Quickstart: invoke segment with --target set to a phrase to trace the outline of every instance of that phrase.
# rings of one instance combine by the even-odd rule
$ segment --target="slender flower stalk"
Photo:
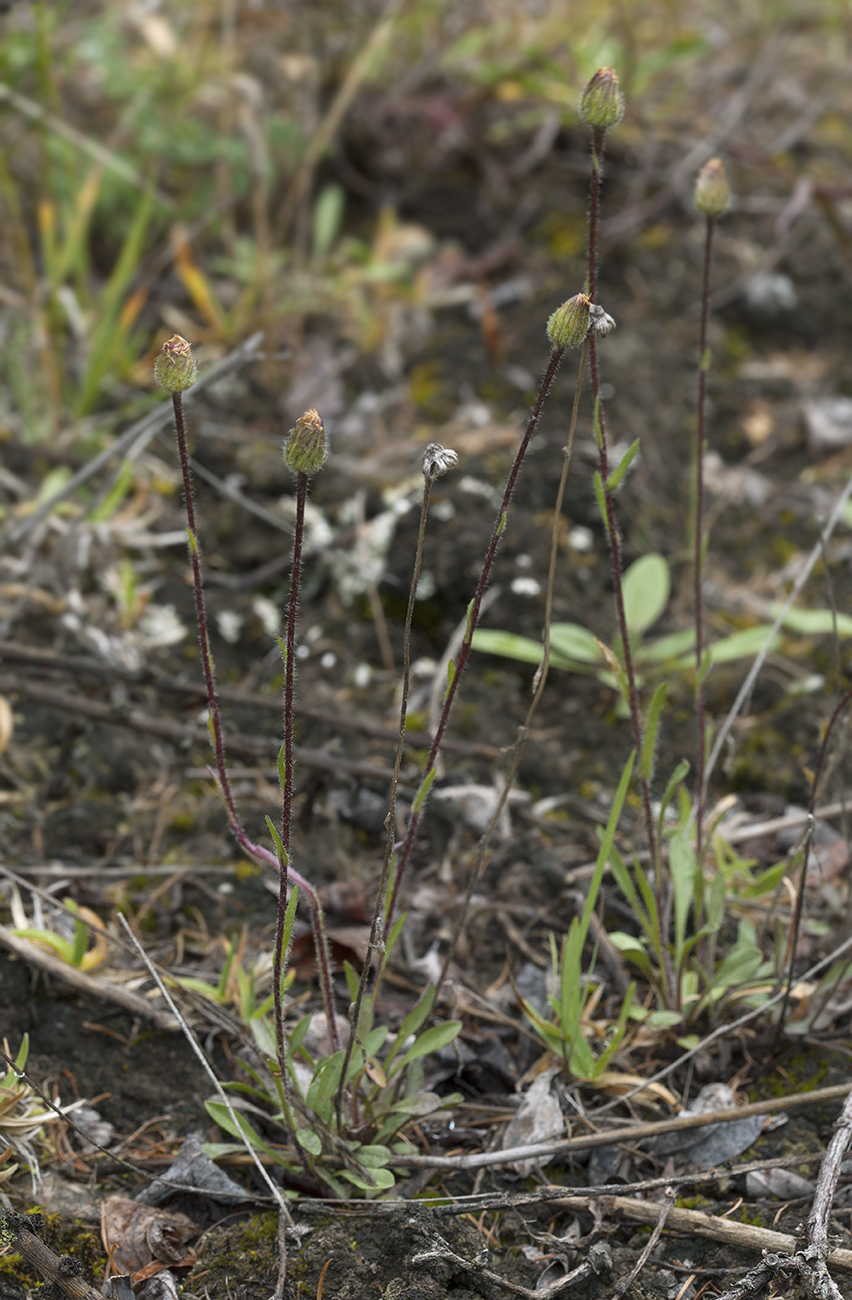
[[[697,734],[696,791],[696,854],[700,866],[703,849],[703,823],[706,800],[706,725],[703,611],[703,574],[705,547],[703,520],[706,381],[710,360],[707,338],[709,310],[709,291],[715,221],[728,207],[730,194],[722,161],[714,157],[703,167],[696,182],[695,197],[696,208],[705,218],[705,232],[701,299],[695,463],[694,526],[694,559],[693,563]]]
[[[633,739],[637,755],[642,751],[643,729],[623,594],[623,564],[621,542],[615,517],[613,492],[610,487],[610,466],[605,411],[601,400],[597,340],[610,331],[612,325],[609,317],[592,322],[589,345],[589,360],[592,391],[595,407],[595,430],[598,450],[604,519],[610,544],[616,611],[623,656]],[[606,134],[607,129],[622,119],[624,104],[615,72],[610,68],[602,68],[596,73],[583,92],[580,103],[580,118],[591,128],[591,164],[588,239],[588,297],[596,304],[597,293],[600,202]],[[639,781],[650,853],[654,862],[658,899],[662,898],[661,871],[656,842],[656,836],[648,779],[640,775]]]
[[[287,961],[285,930],[289,883],[293,876],[291,864],[292,797],[294,772],[293,745],[296,651],[295,638],[301,573],[305,511],[310,479],[324,464],[328,454],[323,424],[315,408],[311,408],[295,424],[284,444],[283,460],[295,477],[296,497],[290,590],[288,599],[284,645],[280,644],[284,665],[283,742],[279,765],[282,799],[280,834],[280,878],[273,977],[274,986],[276,1038],[282,1081],[286,1080],[285,1041],[282,996],[282,983]],[[333,1052],[340,1049],[329,974],[327,979],[321,979],[324,1006]],[[317,909],[315,939],[319,966],[329,973],[328,947],[322,910]]]
[[[424,484],[415,556],[403,634],[403,663],[397,743],[390,788],[389,810],[385,820],[386,844],[381,876],[376,896],[366,957],[362,967],[357,993],[349,1011],[351,1028],[336,1098],[336,1112],[340,1128],[344,1084],[353,1048],[357,1038],[362,1004],[375,957],[384,953],[384,921],[388,888],[393,864],[396,839],[397,797],[399,778],[404,754],[408,702],[410,687],[411,631],[422,562],[429,506],[435,481],[458,465],[458,455],[452,450],[431,442],[425,449],[422,462]],[[377,974],[377,988],[380,975],[380,970]]]
[[[182,395],[195,381],[197,371],[189,343],[176,334],[164,344],[155,362],[154,370],[157,381],[172,397],[177,445],[182,477],[187,524],[188,547],[192,570],[197,625],[208,707],[208,726],[216,764],[215,778],[222,796],[231,832],[247,854],[281,872],[278,858],[264,846],[254,843],[245,831],[238,814],[227,768],[223,731],[215,680],[215,668],[211,650],[204,594],[201,551],[196,520],[194,493],[187,446]],[[324,1004],[331,1006],[331,975],[324,935],[323,915],[318,895],[312,884],[290,866],[288,870],[290,881],[298,886],[309,904]]]
[[[468,661],[482,603],[500,540],[507,522],[510,503],[531,439],[539,423],[542,411],[566,347],[556,342],[553,347],[536,400],[510,470],[473,599],[468,608],[464,637],[447,690],[418,791],[414,800],[397,867],[385,924],[390,926],[395,912],[402,883],[418,828],[424,802],[436,771],[436,761],[464,669]]]
[[[579,303],[581,312],[584,304],[586,322],[568,436],[563,451],[563,463],[554,509],[545,609],[542,659],[533,681],[533,696],[513,750],[511,763],[498,801],[488,825],[479,843],[468,877],[467,887],[435,989],[435,1000],[437,1004],[467,920],[474,889],[483,872],[490,843],[514,783],[524,747],[546,686],[550,666],[552,613],[563,501],[572,454],[588,351],[588,326],[590,302],[586,295],[578,295],[552,316],[548,324],[548,331],[551,341],[556,330],[570,329],[571,345],[577,341],[582,318],[570,305]],[[572,328],[577,319],[578,329]]]

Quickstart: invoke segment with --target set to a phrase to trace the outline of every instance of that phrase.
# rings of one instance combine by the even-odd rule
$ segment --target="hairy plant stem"
[[[601,399],[596,337],[593,330],[590,337],[589,359],[600,467],[605,509],[605,520],[610,546],[614,583],[615,602],[628,688],[630,716],[637,759],[642,749],[643,731],[634,666],[625,611],[623,589],[623,564],[620,538],[615,518],[613,495],[608,485],[610,472],[605,414]],[[594,128],[592,132],[588,252],[588,295],[596,303],[597,285],[598,233],[600,219],[600,199],[606,131]],[[662,878],[648,780],[640,774],[639,779],[650,854],[655,866],[655,880],[659,906],[662,900]]]
[[[706,729],[705,674],[703,669],[703,578],[705,543],[703,525],[704,501],[704,466],[706,381],[710,358],[707,342],[707,332],[709,312],[709,290],[715,220],[713,216],[706,216],[700,321],[695,480],[694,561],[693,565],[696,680],[697,747],[696,762],[696,856],[700,871],[702,865],[703,843],[703,824],[706,800]]]
[[[436,986],[435,1006],[445,982],[466,922],[474,889],[486,865],[486,857],[494,831],[502,814],[516,777],[525,743],[545,689],[550,665],[552,609],[558,553],[559,527],[562,517],[562,508],[572,454],[589,344],[588,334],[582,347],[568,436],[563,451],[562,470],[555,501],[545,602],[542,660],[535,675],[533,696],[513,749],[512,758],[497,805],[477,848],[475,859],[469,871],[466,891]]]
[[[193,486],[188,454],[181,391],[172,394],[177,445],[182,477],[198,631],[208,706],[208,725],[216,762],[216,776],[225,807],[230,829],[240,845],[249,855],[266,863],[280,873],[280,865],[276,856],[263,846],[254,843],[246,833],[239,818],[227,769],[223,734],[217,694],[204,595],[201,555],[196,520]],[[331,975],[322,909],[316,890],[304,877],[290,867],[289,878],[304,894],[309,904],[324,1005],[328,1014],[333,1006]],[[329,1026],[333,1025],[333,1014],[329,1014]]]
[[[609,485],[610,472],[606,420],[601,398],[596,336],[592,329],[589,354],[591,382],[595,413],[595,428],[606,528],[610,546],[616,611],[628,692],[629,711],[637,760],[641,754],[644,735],[635,672],[624,603],[622,549],[615,514],[613,493]],[[592,128],[588,253],[588,295],[595,303],[597,291],[598,236],[600,220],[600,201],[606,133],[604,129]],[[638,777],[650,857],[654,867],[654,887],[661,926],[664,913],[664,889],[662,863],[654,824],[649,781],[640,768]],[[667,1004],[671,1007],[677,1000],[676,980],[666,946],[661,943],[664,986]]]
[[[458,686],[470,655],[473,635],[476,628],[482,602],[501,536],[506,525],[510,502],[531,438],[538,425],[544,404],[551,388],[564,352],[563,348],[555,347],[552,351],[535,403],[511,467],[474,596],[468,609],[465,633],[456,664],[454,676],[448,686],[418,792],[413,805],[395,876],[394,884],[385,924],[391,924],[422,811],[424,793],[432,779],[437,757],[451,712]]]
[[[384,920],[387,903],[387,892],[393,863],[396,840],[396,813],[398,785],[405,747],[407,708],[410,688],[411,630],[422,561],[428,512],[434,480],[426,474],[424,486],[414,564],[410,585],[403,635],[403,659],[398,734],[393,770],[390,786],[389,810],[385,820],[386,843],[381,875],[376,894],[367,951],[361,972],[356,997],[349,1010],[351,1030],[335,1102],[338,1121],[340,1125],[344,1084],[356,1038],[362,1006],[374,959],[377,955],[384,954]],[[381,980],[381,964],[376,975],[376,994]]]

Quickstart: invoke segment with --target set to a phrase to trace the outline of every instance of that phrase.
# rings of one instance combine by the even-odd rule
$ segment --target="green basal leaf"
[[[388,1079],[404,1070],[414,1061],[439,1050],[454,1040],[458,1035],[461,1029],[461,1021],[452,1021],[430,1027],[423,1032],[416,1040],[394,1064],[393,1071],[386,1070]]]
[[[209,1115],[222,1130],[238,1138],[243,1137],[250,1146],[265,1153],[277,1163],[283,1163],[278,1154],[271,1149],[245,1117],[235,1111],[236,1121],[235,1125],[225,1105],[217,1101],[208,1100],[204,1104]]]
[[[340,1171],[339,1177],[346,1180],[365,1193],[388,1190],[395,1186],[395,1177],[391,1169],[382,1168],[369,1171],[373,1179],[372,1183],[359,1176],[350,1169],[345,1169]]]
[[[497,655],[522,662],[540,663],[543,652],[542,642],[525,637],[498,630],[478,628],[473,634],[472,648],[478,651]]]
[[[367,1058],[375,1056],[383,1045],[389,1031],[388,1026],[382,1025],[373,1029],[368,1033],[362,1036],[362,1041],[365,1054]]]
[[[677,833],[670,840],[669,861],[674,897],[675,966],[680,967],[689,913],[694,897],[698,868],[694,850],[684,835]]]
[[[355,970],[350,961],[344,959],[343,968],[350,1002],[354,1003],[357,997],[360,981],[359,975]]]
[[[323,187],[316,201],[313,216],[312,247],[314,259],[320,261],[326,257],[340,234],[345,203],[345,193],[341,186],[335,183],[329,183]]]
[[[312,1081],[308,1088],[305,1099],[306,1105],[312,1110],[326,1123],[330,1123],[333,1116],[334,1099],[339,1084],[344,1061],[344,1051],[339,1051],[319,1062],[316,1067]],[[357,1047],[353,1053],[353,1063],[357,1052]]]
[[[668,563],[662,555],[651,553],[636,560],[624,574],[623,585],[624,611],[628,629],[632,635],[639,635],[658,620],[668,603],[670,591],[670,573]]]
[[[302,1043],[309,1029],[312,1019],[312,1013],[307,1013],[298,1023],[290,1035],[287,1046],[287,1052],[288,1056],[293,1057],[301,1049]],[[313,1064],[313,1060],[308,1055],[309,1064]]]
[[[395,1041],[384,1062],[384,1067],[387,1077],[391,1078],[390,1067],[411,1035],[416,1034],[431,1012],[435,996],[435,990],[433,984],[428,984],[420,1000],[405,1017],[400,1027]]]
[[[567,622],[551,624],[551,651],[567,660],[598,667],[601,663],[601,654],[595,637],[588,629],[578,624]]]
[[[320,1138],[313,1129],[305,1128],[300,1128],[295,1130],[295,1137],[300,1146],[315,1157],[319,1157],[322,1153],[322,1142]]]
[[[796,608],[792,608],[783,615],[783,626],[790,631],[804,636],[831,635],[836,631],[839,636],[852,636],[852,616],[838,612],[836,615],[829,609],[808,610]],[[782,614],[784,607],[780,602],[772,602],[769,608],[774,619]]]
[[[358,1146],[353,1152],[359,1164],[372,1171],[386,1166],[391,1156],[391,1152],[387,1146],[379,1144]]]
[[[258,1050],[263,1054],[274,1059],[277,1052],[277,1046],[275,1032],[271,1023],[264,1017],[253,1017],[249,1023],[249,1027]]]

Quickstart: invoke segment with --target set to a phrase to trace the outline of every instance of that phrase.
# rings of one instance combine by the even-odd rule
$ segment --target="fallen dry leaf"
[[[201,1231],[186,1215],[167,1212],[118,1195],[112,1195],[103,1203],[101,1211],[101,1231],[110,1273],[130,1274],[133,1282],[150,1276],[167,1267],[191,1266],[195,1261],[194,1252],[186,1248],[186,1242]]]

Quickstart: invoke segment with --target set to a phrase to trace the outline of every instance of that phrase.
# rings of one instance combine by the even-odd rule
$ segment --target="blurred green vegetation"
[[[0,17],[0,321],[5,345],[0,353],[6,419],[18,436],[36,442],[94,415],[98,425],[138,404],[150,386],[150,357],[168,332],[184,331],[211,361],[256,328],[266,329],[271,351],[300,337],[308,321],[318,319],[368,353],[393,331],[392,306],[423,294],[417,270],[430,250],[400,253],[398,213],[413,175],[441,174],[454,150],[468,163],[478,151],[516,154],[542,131],[572,129],[578,88],[600,64],[617,65],[630,107],[619,146],[647,159],[662,147],[669,165],[713,127],[720,101],[776,43],[780,77],[784,33],[797,42],[804,78],[832,77],[840,64],[850,16],[842,3],[740,3],[719,9],[675,0],[589,0],[567,7],[555,0],[520,6],[507,0],[411,0],[351,7],[329,0],[278,7],[219,0],[154,6],[36,1]],[[821,181],[830,184],[850,161],[849,123],[838,124],[839,104],[824,103],[809,126],[807,140],[822,132]],[[572,214],[546,213],[538,229],[555,258],[580,253]],[[791,176],[800,165],[785,155],[760,156],[755,122],[747,121],[751,163]],[[807,114],[807,88],[798,96]]]

